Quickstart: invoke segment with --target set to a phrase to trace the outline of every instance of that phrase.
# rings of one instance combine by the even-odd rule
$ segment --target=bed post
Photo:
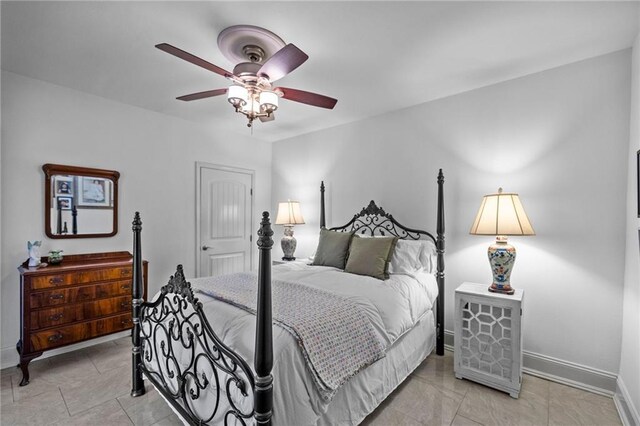
[[[321,195],[320,206],[321,209],[320,214],[320,228],[322,229],[326,227],[325,216],[325,200],[324,196],[325,190],[324,181],[321,181],[320,191]]]
[[[132,318],[133,322],[132,339],[133,346],[132,351],[132,385],[131,396],[136,397],[145,394],[145,389],[141,371],[139,367],[142,361],[141,349],[140,326],[140,316],[141,306],[143,302],[143,274],[141,248],[141,236],[142,224],[139,212],[136,212],[134,218],[132,227],[134,236],[133,249],[133,272],[132,295]]]
[[[437,180],[438,186],[437,228],[437,238],[436,242],[437,260],[437,272],[436,276],[439,292],[437,300],[437,313],[436,326],[437,332],[436,355],[444,355],[444,310],[445,306],[444,302],[445,296],[445,275],[444,271],[445,267],[444,261],[445,243],[445,238],[444,234],[445,230],[444,209],[443,187],[444,183],[444,177],[442,169],[440,169]]]
[[[273,362],[272,339],[272,313],[271,290],[271,249],[273,245],[272,237],[274,233],[271,227],[268,212],[263,212],[261,226],[258,232],[259,261],[258,272],[258,294],[256,320],[256,333],[254,365],[256,373],[256,379],[254,395],[254,417],[258,425],[271,425],[272,409],[272,399],[273,377],[271,373]]]

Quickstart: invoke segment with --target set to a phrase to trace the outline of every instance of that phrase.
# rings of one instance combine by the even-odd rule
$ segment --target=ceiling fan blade
[[[233,74],[226,70],[200,58],[187,52],[166,43],[162,43],[155,46],[157,48],[172,55],[201,67],[208,70],[223,76],[226,78],[232,78]]]
[[[274,91],[283,93],[282,97],[289,100],[328,109],[333,109],[337,102],[337,99],[314,93],[300,90],[282,87],[277,87]]]
[[[218,89],[200,92],[182,96],[175,98],[183,101],[190,101],[202,99],[221,95],[226,94],[228,89],[224,88],[225,89]]]
[[[259,117],[259,120],[262,122],[269,122],[275,120],[275,116],[273,112],[268,116],[264,117]]]
[[[308,55],[292,44],[288,44],[273,55],[264,63],[258,73],[259,76],[267,76],[271,82],[280,79],[300,66],[308,59]]]

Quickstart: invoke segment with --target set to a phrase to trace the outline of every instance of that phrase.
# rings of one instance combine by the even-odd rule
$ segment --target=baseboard
[[[616,391],[614,397],[614,402],[624,426],[640,426],[640,416],[638,411],[638,407],[635,407],[626,387],[621,377],[618,377],[616,384],[617,384]]]
[[[451,351],[453,351],[454,347],[454,333],[450,331],[446,330],[445,331],[445,340],[445,346],[446,350]]]
[[[83,342],[48,351],[44,353],[41,357],[36,358],[34,362],[39,360],[91,346],[125,337],[130,336],[130,331],[124,331],[96,338]],[[0,368],[3,369],[16,366],[19,362],[19,358],[15,346],[12,346],[7,348],[3,348],[0,352]]]
[[[617,375],[612,373],[548,356],[528,351],[523,351],[523,372],[535,376],[602,395],[613,397],[616,390],[616,383]],[[449,331],[445,331],[445,345],[448,350],[453,350],[454,336],[453,332]]]

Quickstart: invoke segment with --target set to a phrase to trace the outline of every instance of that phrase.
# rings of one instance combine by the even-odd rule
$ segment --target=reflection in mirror
[[[120,173],[113,171],[47,164],[43,166],[46,177],[45,227],[47,235],[52,238],[106,237],[114,235],[117,231],[117,181]]]
[[[57,235],[78,234],[107,234],[113,232],[113,203],[112,192],[113,182],[107,179],[89,176],[52,175],[52,185],[51,216],[50,225],[51,232]]]

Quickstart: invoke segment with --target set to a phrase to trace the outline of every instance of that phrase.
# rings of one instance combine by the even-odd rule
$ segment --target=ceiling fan
[[[216,89],[180,96],[177,100],[190,101],[227,94],[227,99],[237,112],[246,116],[248,120],[247,126],[251,127],[255,119],[265,122],[275,120],[274,112],[278,107],[278,99],[281,98],[322,108],[333,109],[337,102],[335,98],[301,90],[283,87],[272,87],[272,83],[282,78],[300,66],[308,59],[308,55],[292,44],[287,44],[277,35],[263,28],[249,25],[237,25],[225,29],[218,36],[218,45],[224,56],[232,62],[237,64],[231,72],[167,43],[157,44],[156,48],[229,79],[234,83],[227,88]]]

